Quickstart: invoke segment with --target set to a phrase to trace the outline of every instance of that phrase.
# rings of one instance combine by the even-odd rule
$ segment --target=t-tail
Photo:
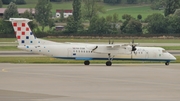
[[[12,25],[14,29],[16,36],[19,46],[32,45],[33,45],[37,44],[38,41],[37,40],[30,28],[28,24],[28,22],[33,21],[25,18],[11,18],[8,20],[12,22]]]

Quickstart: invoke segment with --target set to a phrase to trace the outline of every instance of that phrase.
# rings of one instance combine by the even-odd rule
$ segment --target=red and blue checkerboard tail
[[[16,37],[18,41],[19,45],[33,45],[37,44],[38,41],[37,40],[30,28],[28,24],[28,22],[33,21],[26,18],[11,18],[8,20],[12,22],[12,25],[14,29],[16,36]]]

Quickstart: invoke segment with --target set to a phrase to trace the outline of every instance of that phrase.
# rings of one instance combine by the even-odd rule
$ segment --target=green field
[[[150,15],[154,13],[163,13],[163,11],[157,10],[151,10],[149,5],[144,5],[136,4],[132,5],[122,4],[114,5],[110,5],[103,3],[98,3],[98,5],[102,6],[106,12],[107,13],[101,14],[103,13],[99,13],[100,16],[102,16],[106,17],[108,15],[114,15],[112,14],[117,13],[119,15],[119,19],[123,19],[121,18],[123,14],[129,14],[136,18],[137,18],[138,13],[139,14],[141,14],[144,20],[148,15]],[[52,11],[55,16],[56,9],[72,9],[72,2],[65,2],[59,3],[55,2],[57,3],[52,3]],[[27,4],[25,5],[17,5],[19,9],[20,8],[35,8],[36,5],[38,0],[26,0]],[[8,5],[3,5],[3,8],[6,8],[7,6]]]
[[[138,6],[134,5],[136,6],[129,6],[125,7],[121,6],[123,7],[120,6],[119,8],[115,8],[107,11],[106,12],[105,14],[99,14],[103,16],[114,15],[112,14],[117,13],[119,15],[119,19],[122,19],[122,15],[127,14],[128,14],[134,17],[135,18],[137,18],[137,15],[140,14],[142,15],[142,19],[144,19],[149,15],[153,14],[154,13],[162,13],[163,15],[163,11],[159,10],[151,10],[150,6],[149,5],[147,6],[148,5],[143,6],[137,5]]]

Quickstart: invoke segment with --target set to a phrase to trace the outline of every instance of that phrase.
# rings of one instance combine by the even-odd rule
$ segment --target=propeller
[[[131,51],[131,60],[132,58],[132,52],[136,53],[134,52],[138,49],[136,47],[137,45],[138,44],[134,44],[134,38],[131,43],[132,48]]]
[[[134,44],[134,39],[133,38],[132,43],[131,47],[132,45],[132,50],[130,51],[136,51],[136,46],[138,45]]]

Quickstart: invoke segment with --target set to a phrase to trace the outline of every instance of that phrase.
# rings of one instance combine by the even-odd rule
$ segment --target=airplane
[[[11,19],[7,20],[11,22],[15,32],[17,40],[19,45],[17,47],[20,49],[28,51],[34,53],[42,54],[48,56],[55,58],[66,59],[84,60],[84,65],[90,65],[90,60],[107,60],[106,65],[107,66],[111,66],[113,60],[130,60],[151,61],[161,61],[165,62],[165,65],[169,65],[170,61],[175,61],[176,59],[175,57],[164,49],[160,47],[144,47],[136,46],[139,44],[134,43],[134,40],[132,43],[126,44],[114,44],[109,41],[109,44],[100,44],[80,43],[72,43],[66,42],[62,43],[56,42],[40,39],[35,37],[28,24],[28,22],[32,21],[32,20],[25,18],[9,18]]]

